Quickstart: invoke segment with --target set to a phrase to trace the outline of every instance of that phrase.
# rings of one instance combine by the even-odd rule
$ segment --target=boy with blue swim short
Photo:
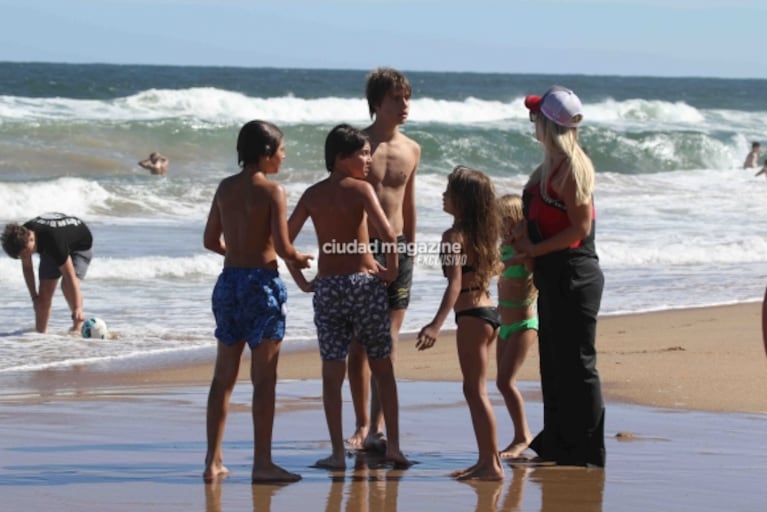
[[[244,339],[251,349],[255,348],[265,339],[282,340],[284,336],[287,293],[285,286],[277,271],[269,268],[239,268],[227,267],[222,270],[213,292],[212,299],[214,316],[216,320],[215,336],[221,342],[227,345],[233,345]]]
[[[390,354],[392,347],[386,286],[396,278],[398,271],[398,259],[396,251],[387,253],[386,268],[377,263],[370,252],[368,222],[374,226],[384,242],[394,243],[396,238],[372,186],[364,179],[371,167],[371,147],[365,133],[342,123],[331,130],[325,142],[325,160],[330,176],[307,189],[299,200],[288,222],[290,240],[295,239],[308,218],[312,220],[320,249],[317,276],[309,283],[298,268],[288,263],[292,275],[301,290],[314,293],[313,304],[323,369],[323,402],[333,453],[328,457],[317,461],[316,466],[329,469],[345,469],[345,448],[342,433],[342,386],[346,371],[346,358],[353,340],[358,340],[366,349],[372,373],[379,388],[388,437],[385,458],[400,466],[409,466],[409,462],[400,451],[399,445],[397,388]]]
[[[230,396],[238,375],[242,352],[246,343],[251,347],[251,376],[253,387],[254,459],[252,473],[252,483],[281,483],[298,481],[301,477],[274,464],[270,458],[275,404],[276,371],[281,341],[284,335],[286,291],[277,271],[277,255],[298,268],[307,268],[311,256],[297,253],[288,238],[285,192],[281,186],[270,181],[267,176],[278,172],[285,155],[284,135],[275,125],[262,121],[251,121],[241,128],[237,142],[238,161],[242,171],[221,181],[213,199],[204,234],[204,247],[224,256],[224,267],[212,293],[212,308],[216,320],[217,358],[207,403],[207,452],[203,477],[208,483],[229,472],[223,464],[222,443]]]

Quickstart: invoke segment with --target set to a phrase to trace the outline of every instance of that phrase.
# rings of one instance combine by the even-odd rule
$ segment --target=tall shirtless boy
[[[310,217],[317,235],[319,250],[317,277],[308,283],[301,271],[288,264],[292,275],[301,290],[313,293],[314,316],[322,362],[323,402],[332,448],[331,456],[317,461],[316,466],[329,469],[344,469],[346,452],[342,432],[342,386],[346,371],[346,358],[354,336],[365,349],[373,376],[379,388],[389,441],[384,458],[401,466],[410,465],[399,449],[398,402],[397,389],[390,353],[392,346],[387,304],[386,284],[396,277],[398,264],[396,252],[386,254],[386,268],[379,265],[369,251],[368,224],[372,225],[385,242],[393,244],[397,240],[372,187],[364,179],[371,166],[371,150],[366,134],[346,124],[341,124],[332,129],[325,142],[325,160],[330,176],[307,189],[299,200],[288,222],[290,240],[295,238]]]
[[[372,167],[366,179],[372,185],[390,225],[397,237],[397,245],[400,249],[399,256],[399,274],[388,287],[390,324],[393,343],[391,358],[395,362],[396,348],[400,331],[409,302],[413,268],[413,254],[404,249],[414,247],[416,229],[415,184],[416,171],[420,160],[421,149],[418,143],[399,131],[408,118],[412,87],[403,73],[390,68],[377,68],[367,76],[366,93],[372,124],[364,130],[370,140],[372,155]],[[377,388],[370,378],[370,370],[364,349],[359,343],[352,343],[349,359],[349,379],[356,420],[356,432],[347,441],[352,448],[385,451],[385,439],[383,433],[382,411]],[[377,261],[383,264],[392,247],[381,243],[382,235],[369,221],[368,226],[371,239],[371,246]],[[368,396],[372,388],[369,415],[367,408]]]

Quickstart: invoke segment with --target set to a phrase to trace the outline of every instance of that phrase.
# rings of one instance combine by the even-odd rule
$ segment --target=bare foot
[[[219,462],[220,463],[207,464],[203,473],[203,479],[206,483],[210,483],[221,477],[228,475],[229,471],[228,468]]]
[[[451,477],[460,480],[463,475],[471,472],[475,470],[477,466],[477,464],[474,465],[468,468],[453,471],[448,475]]]
[[[374,433],[370,432],[367,436],[364,441],[363,445],[363,449],[366,451],[374,452],[383,454],[387,452],[387,442],[385,436],[381,433]]]
[[[413,465],[414,462],[406,458],[402,452],[400,451],[391,452],[387,450],[386,452],[385,459],[389,462],[393,462],[396,469],[405,469]]]
[[[528,448],[530,442],[521,442],[513,442],[507,447],[499,453],[501,459],[514,459],[520,457],[523,452]]]
[[[471,470],[470,470],[455,478],[459,480],[473,480],[492,481],[503,480],[504,474],[502,467],[492,465],[487,467],[483,466],[477,466]]]
[[[346,468],[345,458],[343,456],[339,459],[332,455],[326,458],[318,460],[311,466],[316,468],[334,470],[345,470]]]
[[[299,481],[302,477],[298,474],[290,472],[274,464],[273,463],[270,467],[258,469],[253,468],[252,475],[252,483],[255,484],[283,483],[290,483]]]
[[[358,450],[363,450],[365,441],[368,434],[368,427],[358,427],[353,436],[349,437],[346,441],[349,447]]]

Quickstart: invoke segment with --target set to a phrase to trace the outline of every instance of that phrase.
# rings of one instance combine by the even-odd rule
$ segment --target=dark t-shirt
[[[83,221],[75,217],[59,213],[45,213],[25,223],[25,227],[35,232],[37,244],[37,252],[53,258],[58,266],[63,265],[72,252],[89,250],[92,245],[92,236],[90,230]]]

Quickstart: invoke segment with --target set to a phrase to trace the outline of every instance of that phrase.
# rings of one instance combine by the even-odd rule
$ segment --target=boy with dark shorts
[[[397,389],[390,355],[392,344],[387,303],[386,284],[396,277],[398,268],[396,252],[386,253],[386,268],[377,264],[370,252],[367,221],[375,226],[384,243],[395,244],[396,238],[371,185],[364,180],[371,163],[370,145],[364,133],[344,124],[335,127],[326,138],[325,159],[330,176],[305,190],[288,222],[290,239],[294,240],[308,218],[312,220],[320,247],[317,277],[309,283],[301,271],[289,264],[290,271],[301,290],[314,293],[313,304],[323,369],[323,402],[333,453],[328,457],[317,461],[316,466],[329,469],[346,469],[345,448],[342,433],[342,386],[346,371],[346,358],[355,337],[365,349],[373,376],[379,387],[389,441],[384,458],[402,467],[410,464],[401,452],[399,446],[398,405]]]
[[[224,267],[212,293],[212,307],[216,322],[217,358],[207,403],[207,451],[203,477],[208,483],[229,472],[223,464],[222,443],[230,396],[238,376],[241,358],[246,342],[251,350],[251,376],[253,387],[254,458],[251,478],[253,483],[284,483],[298,481],[301,477],[272,463],[271,448],[275,403],[276,371],[281,341],[284,336],[287,292],[278,272],[277,255],[299,268],[306,268],[311,256],[297,253],[288,238],[285,192],[281,186],[270,181],[267,176],[278,172],[285,155],[284,135],[275,125],[262,121],[251,121],[241,128],[237,142],[238,161],[242,171],[221,181],[213,199],[204,234],[204,247],[224,256]]]
[[[388,303],[388,307],[390,311],[390,321],[392,311],[398,311],[403,313],[409,305],[414,263],[414,255],[412,250],[412,246],[404,235],[398,235],[396,241],[396,246],[391,246],[386,244],[379,238],[371,238],[370,246],[374,259],[380,264],[385,266],[387,252],[397,252],[398,256],[398,274],[393,282],[388,285],[387,289]],[[392,331],[392,333],[393,340],[396,336]]]
[[[61,213],[47,213],[30,220],[23,225],[12,223],[6,225],[2,237],[2,246],[6,253],[13,258],[21,260],[24,278],[32,299],[35,315],[35,327],[38,333],[46,333],[51,311],[52,299],[60,278],[62,278],[62,291],[70,308],[72,323],[71,332],[79,332],[85,318],[83,310],[83,298],[80,287],[80,280],[85,277],[91,260],[93,239],[91,232],[85,223],[79,218]],[[32,259],[34,253],[39,253],[39,289],[36,285]]]
[[[397,70],[386,67],[374,69],[368,76],[366,82],[366,95],[370,115],[374,122],[363,131],[370,139],[372,155],[371,169],[365,179],[372,185],[389,223],[397,237],[399,275],[389,285],[389,313],[393,343],[391,358],[395,361],[399,334],[410,299],[416,225],[415,178],[421,152],[419,144],[401,132],[400,127],[408,118],[412,88],[406,76]],[[365,352],[359,344],[353,344],[349,359],[349,378],[356,419],[356,432],[347,440],[352,448],[385,451],[381,408],[375,383],[371,380]],[[375,258],[382,264],[385,260],[385,251],[393,249],[383,244],[381,235],[372,224],[367,223]],[[370,414],[366,407],[370,389]]]

